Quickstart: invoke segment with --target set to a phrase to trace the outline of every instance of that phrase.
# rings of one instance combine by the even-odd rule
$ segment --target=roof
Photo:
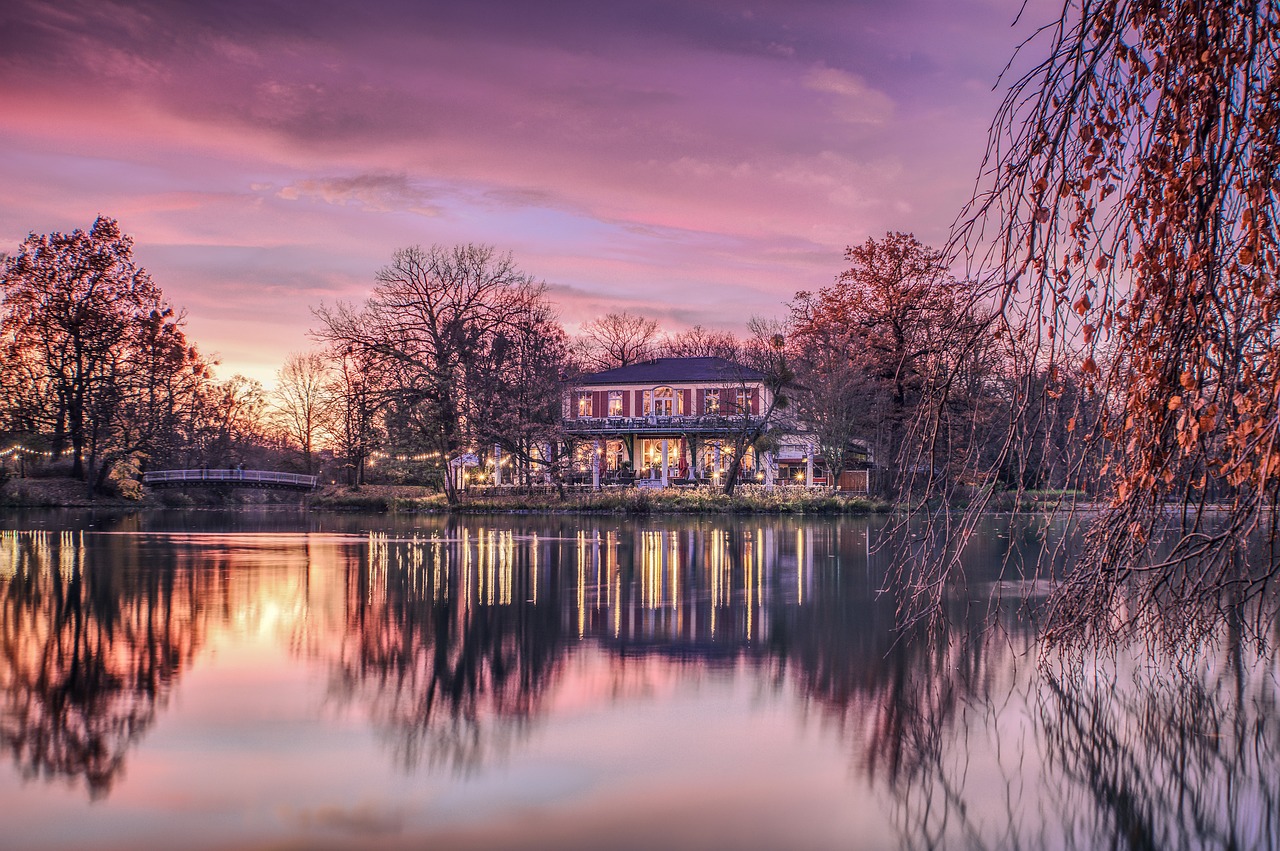
[[[576,385],[661,384],[701,382],[720,383],[738,383],[744,381],[759,381],[765,377],[762,372],[719,357],[692,357],[688,358],[660,358],[586,375],[577,381]]]

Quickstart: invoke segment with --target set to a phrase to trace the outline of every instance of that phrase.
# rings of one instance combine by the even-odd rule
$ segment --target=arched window
[[[645,391],[644,397],[646,414],[657,416],[683,415],[683,395],[670,387],[662,386],[650,391]]]

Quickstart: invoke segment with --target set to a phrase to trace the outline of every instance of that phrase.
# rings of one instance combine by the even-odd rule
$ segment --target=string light
[[[23,455],[49,458],[53,458],[53,452],[41,451],[28,448],[20,444],[16,444],[9,448],[0,452],[0,458],[7,458],[19,454]]]
[[[436,452],[413,454],[393,454],[380,451],[371,453],[370,458],[372,460],[380,459],[404,462],[414,461],[419,462],[438,459],[441,453]]]

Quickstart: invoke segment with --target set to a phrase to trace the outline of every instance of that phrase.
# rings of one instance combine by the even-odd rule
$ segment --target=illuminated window
[[[608,398],[608,416],[613,417],[622,416],[622,391],[609,391]]]
[[[738,412],[745,413],[750,413],[750,391],[745,389],[739,389],[736,393],[735,405]]]
[[[659,387],[651,391],[651,402],[649,401],[650,392],[646,390],[646,406],[651,406],[651,414],[658,416],[670,416],[683,413],[682,406],[682,394],[678,393],[670,387]]]
[[[580,417],[589,417],[593,415],[592,408],[592,395],[588,392],[578,393],[577,406],[577,415]]]
[[[706,413],[718,413],[720,409],[720,391],[717,389],[708,389],[704,391],[704,409]]]

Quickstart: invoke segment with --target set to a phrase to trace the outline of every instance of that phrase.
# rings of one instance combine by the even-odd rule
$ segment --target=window
[[[653,414],[657,416],[670,416],[680,412],[680,395],[670,387],[660,387],[652,391]]]
[[[590,392],[582,392],[578,394],[577,403],[577,416],[582,417],[589,417],[593,415],[592,408],[592,397]]]
[[[609,391],[608,396],[608,416],[613,417],[622,416],[623,411],[622,406],[622,391]]]
[[[704,391],[704,411],[709,414],[714,414],[720,412],[720,391],[717,389],[708,389]]]
[[[736,393],[735,405],[738,413],[750,413],[750,391],[746,389],[739,389]]]

